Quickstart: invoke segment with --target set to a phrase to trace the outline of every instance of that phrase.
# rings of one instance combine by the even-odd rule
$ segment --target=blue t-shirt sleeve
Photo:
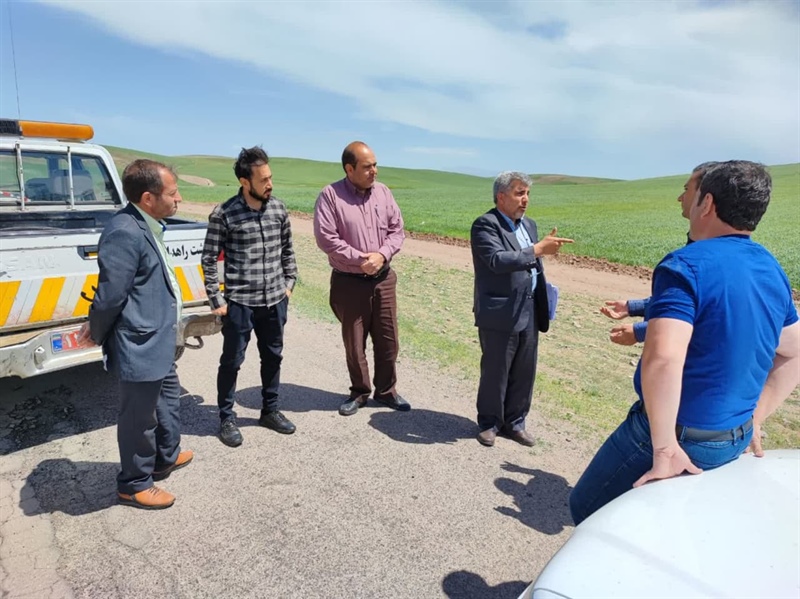
[[[627,300],[627,307],[629,316],[644,316],[646,308],[651,298],[647,298],[645,299],[633,299]]]
[[[646,337],[647,321],[641,321],[643,322],[638,322],[633,325],[633,330],[635,338],[638,343],[643,343]]]
[[[667,256],[656,268],[653,275],[653,294],[647,309],[647,319],[660,318],[668,318],[681,320],[690,324],[694,324],[697,306],[697,292],[696,279],[693,271],[680,258],[673,256]]]
[[[784,323],[784,327],[787,327],[797,322],[798,320],[798,314],[795,307],[793,303],[791,303]]]

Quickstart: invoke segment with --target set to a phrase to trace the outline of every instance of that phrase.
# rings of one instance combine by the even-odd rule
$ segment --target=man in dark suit
[[[556,229],[539,241],[535,222],[524,215],[528,205],[531,180],[525,173],[507,171],[499,174],[494,183],[493,195],[496,207],[474,220],[471,231],[471,243],[475,275],[474,310],[482,352],[481,371],[477,402],[479,432],[477,438],[482,445],[493,446],[499,431],[526,446],[534,445],[534,438],[525,428],[525,419],[530,408],[536,368],[539,332],[546,332],[549,327],[549,311],[546,287],[541,256],[556,254],[564,243],[572,243],[571,239],[556,237]]]
[[[164,219],[174,215],[181,200],[175,173],[168,166],[149,160],[135,160],[123,172],[123,190],[130,203],[112,218],[100,238],[98,251],[99,275],[97,288],[89,314],[89,321],[80,332],[82,341],[102,345],[107,369],[119,379],[120,407],[118,421],[118,441],[122,469],[117,478],[119,503],[145,509],[169,508],[176,501],[173,495],[155,486],[154,482],[189,464],[193,457],[192,451],[180,451],[180,387],[175,364],[179,317],[182,304],[180,289],[163,239]]]

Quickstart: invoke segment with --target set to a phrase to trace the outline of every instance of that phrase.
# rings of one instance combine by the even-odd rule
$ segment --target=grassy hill
[[[677,199],[687,178],[689,174],[631,181],[550,175],[535,175],[528,214],[536,220],[542,234],[557,225],[560,234],[577,240],[565,251],[620,263],[653,267],[668,252],[684,243],[689,222],[681,218]],[[402,210],[407,230],[467,239],[473,218],[492,207],[492,178],[436,171],[380,167],[379,179],[391,188]],[[769,248],[782,264],[795,288],[800,286],[800,164],[772,166],[773,196],[770,207],[753,237]],[[173,164],[181,174],[205,177],[214,182],[216,187],[204,187],[181,182],[181,191],[186,201],[219,202],[235,194],[238,188],[232,170],[233,158],[202,156],[164,157],[120,148],[108,147],[120,168],[136,157],[147,157]],[[290,209],[310,213],[320,188],[344,176],[340,164],[299,159],[273,158],[271,162],[277,196],[282,198]]]
[[[559,185],[570,185],[593,184],[614,182],[618,182],[623,180],[615,179],[592,177],[584,177],[556,174],[531,174],[534,184]]]

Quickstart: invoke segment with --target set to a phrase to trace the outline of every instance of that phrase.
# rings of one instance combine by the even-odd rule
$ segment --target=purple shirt
[[[359,194],[350,181],[346,178],[325,187],[317,198],[314,216],[314,233],[318,247],[327,254],[330,266],[337,271],[362,274],[361,265],[364,261],[362,254],[377,252],[381,253],[388,264],[393,256],[399,252],[404,239],[403,220],[399,208],[389,188],[377,181],[364,195]]]

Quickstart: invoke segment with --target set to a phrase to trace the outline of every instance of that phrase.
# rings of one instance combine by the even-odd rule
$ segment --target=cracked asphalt
[[[221,337],[210,338],[204,349],[187,353],[181,360],[183,448],[195,450],[195,461],[160,484],[178,497],[174,507],[154,513],[116,505],[116,392],[114,382],[97,364],[28,379],[0,379],[0,586],[2,599],[125,598],[159,596],[175,598],[389,598],[512,599],[518,596],[572,532],[566,498],[592,451],[564,423],[546,423],[534,409],[528,421],[540,442],[531,450],[502,437],[492,449],[475,442],[474,406],[477,381],[466,381],[400,357],[398,390],[414,406],[410,413],[397,413],[371,402],[351,418],[336,413],[348,385],[338,328],[291,314],[286,331],[281,409],[299,428],[293,436],[283,436],[256,425],[260,406],[257,351],[252,343],[240,375],[236,409],[246,442],[239,448],[227,448],[216,437],[218,425],[214,391]]]

